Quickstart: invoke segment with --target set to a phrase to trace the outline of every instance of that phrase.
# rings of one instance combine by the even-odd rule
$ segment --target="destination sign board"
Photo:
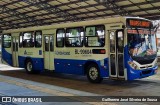
[[[146,20],[138,19],[127,19],[127,26],[130,27],[143,28],[148,28],[152,27],[152,22]]]

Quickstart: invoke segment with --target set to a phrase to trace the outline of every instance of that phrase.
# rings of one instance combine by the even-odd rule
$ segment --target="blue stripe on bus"
[[[84,62],[85,64],[85,60],[79,60],[65,59],[54,59],[55,67],[55,72],[64,73],[72,74],[76,74],[83,75],[84,73],[83,68]]]
[[[5,48],[2,48],[2,59],[10,65],[12,66],[13,65],[12,60],[12,54],[6,51]]]
[[[109,75],[108,59],[106,59],[108,58],[104,59],[104,63],[106,64],[103,66],[100,65],[100,61],[91,60],[83,60],[67,59],[56,59],[54,60],[55,66],[55,72],[63,73],[74,74],[83,75],[85,74],[85,70],[86,70],[84,67],[85,63],[88,63],[86,62],[91,61],[97,63],[98,67],[99,65],[100,72],[100,76],[103,77],[108,77]],[[105,66],[107,67],[105,68],[104,66]]]
[[[84,60],[66,59],[59,59],[55,58],[57,59],[53,59],[55,64],[55,72],[63,73],[74,74],[83,75],[85,74],[84,70],[85,72],[84,64],[89,61],[91,61],[96,62],[100,69],[100,76],[103,77],[108,77],[109,75],[109,69],[108,62],[108,58],[105,58],[104,61],[104,66],[107,68],[105,68],[100,65],[100,61],[90,60]],[[128,61],[133,61],[128,52],[128,48],[129,47],[125,46],[124,51],[124,57],[125,65],[124,63],[126,70],[127,68],[127,78],[128,80],[132,80],[140,78],[142,78],[153,75],[155,74],[157,69],[158,69],[158,66],[156,66],[152,68],[144,70],[135,70],[130,67],[128,63]],[[36,70],[40,70],[40,71],[44,70],[44,58],[34,58],[28,57],[29,58],[32,60],[33,65],[33,69]],[[12,60],[12,55],[3,48],[2,49],[2,59],[10,65],[12,66],[13,65]],[[19,63],[19,67],[25,68],[25,61],[27,57],[22,57],[24,56],[18,56]],[[145,72],[149,72],[147,73],[145,75]]]
[[[72,60],[66,59],[53,59],[55,62],[55,72],[63,73],[74,74],[82,75],[86,74],[83,72],[85,71],[84,64],[89,61],[93,61],[93,62],[97,63],[100,69],[100,73],[101,77],[108,77],[109,74],[108,59],[107,57],[106,59],[104,59],[105,67],[106,65],[107,69],[105,69],[100,65],[100,61],[90,60],[80,60],[70,59]],[[36,70],[40,70],[40,71],[44,70],[44,58],[38,58],[28,57],[18,56],[19,67],[25,68],[25,62],[26,58],[30,58],[32,61],[33,65],[33,69]],[[2,59],[8,63],[8,64],[12,66],[13,62],[12,64],[12,54],[8,53],[3,47],[2,49]],[[58,63],[60,64],[57,64]]]

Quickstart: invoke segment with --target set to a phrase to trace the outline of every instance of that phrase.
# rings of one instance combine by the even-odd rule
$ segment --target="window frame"
[[[99,24],[101,25],[90,25],[85,27],[85,32],[84,39],[84,43],[85,47],[105,47],[105,42],[106,44],[105,40],[106,38],[105,37],[106,33],[106,29],[104,24]],[[87,44],[86,39],[86,37],[88,41],[88,37],[96,37],[94,36],[86,36],[86,28],[91,27],[95,27],[95,28],[99,26],[103,26],[104,28],[104,42],[103,46],[88,46],[88,42]],[[97,31],[97,30],[98,29],[94,30]]]
[[[65,39],[64,41],[65,47],[83,47],[84,43],[85,32],[84,31],[84,27],[80,26],[81,27],[74,27],[66,28]],[[72,29],[76,29],[77,28],[82,28],[83,30],[83,34],[84,32],[83,37],[83,43],[81,40],[81,46],[66,46],[66,38],[79,38],[77,37],[66,37],[67,31],[67,30]],[[80,37],[81,39],[81,36]]]
[[[64,28],[60,28],[56,30],[56,47],[58,47],[63,48],[65,44],[64,42],[66,33],[66,30]],[[63,39],[62,43],[63,42],[62,46],[58,46],[58,40],[57,42],[58,37],[57,39],[57,34],[59,30],[63,30],[64,32],[64,37],[62,37]]]

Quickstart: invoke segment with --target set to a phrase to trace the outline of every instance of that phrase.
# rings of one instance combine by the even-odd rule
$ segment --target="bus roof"
[[[50,25],[38,26],[23,28],[15,29],[3,30],[2,34],[3,33],[13,33],[24,32],[28,31],[41,30],[46,30],[50,29],[63,28],[72,27],[85,26],[92,25],[101,24],[105,24],[109,23],[107,24],[114,23],[119,23],[121,22],[125,24],[126,19],[130,18],[134,19],[132,18],[139,19],[143,19],[145,18],[135,17],[125,17],[119,16],[121,17],[114,17],[102,19],[93,20],[89,20],[77,22],[72,22],[68,23],[70,22],[66,23],[54,24]],[[145,20],[147,20],[146,18]]]

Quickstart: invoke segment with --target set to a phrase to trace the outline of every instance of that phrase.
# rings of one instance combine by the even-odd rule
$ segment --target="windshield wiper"
[[[154,32],[158,32],[157,31],[160,25],[159,23],[153,27],[154,31]]]

